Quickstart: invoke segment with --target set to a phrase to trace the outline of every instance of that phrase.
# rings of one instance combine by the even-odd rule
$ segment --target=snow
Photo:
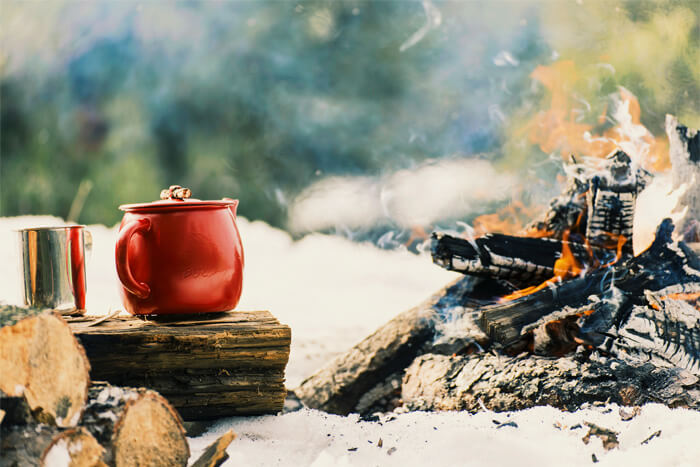
[[[57,443],[50,447],[44,458],[44,464],[48,466],[69,466],[71,463],[71,454],[76,451],[68,444],[68,440],[64,439],[60,439]]]
[[[647,404],[632,421],[622,421],[615,404],[567,413],[547,407],[507,413],[399,413],[384,415],[379,422],[361,421],[356,416],[342,417],[311,410],[303,410],[276,416],[227,418],[218,420],[202,436],[190,439],[193,461],[219,436],[232,427],[239,437],[228,448],[229,459],[224,465],[362,466],[383,465],[538,465],[591,465],[593,453],[602,465],[698,466],[700,455],[700,412]],[[262,223],[238,219],[246,255],[244,293],[238,310],[268,309],[282,322],[291,325],[293,337],[292,350],[287,372],[287,386],[292,388],[331,358],[356,343],[392,317],[422,301],[457,276],[433,265],[428,257],[413,255],[404,251],[385,251],[368,244],[356,244],[342,238],[315,234],[295,242],[286,233]],[[122,308],[119,301],[113,255],[117,228],[89,226],[94,246],[88,265],[88,314],[101,315]],[[16,230],[30,226],[62,224],[60,218],[40,217],[0,218],[0,262],[5,273],[0,284],[0,302],[21,304],[19,265]],[[586,421],[619,432],[620,447],[606,452],[597,437],[587,445],[581,440],[588,431]],[[642,445],[642,441],[661,429],[661,435]],[[517,427],[501,424],[513,421]]]

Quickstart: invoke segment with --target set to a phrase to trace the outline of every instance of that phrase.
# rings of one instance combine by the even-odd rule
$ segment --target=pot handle
[[[139,232],[148,232],[151,227],[151,221],[147,218],[140,218],[129,222],[119,231],[116,247],[116,263],[117,273],[121,283],[131,293],[142,299],[146,299],[150,294],[151,290],[147,283],[137,281],[133,276],[129,267],[128,254],[128,246],[133,235]]]
[[[239,200],[234,199],[226,197],[221,199],[224,201],[230,202],[229,206],[228,207],[233,217],[235,221],[237,217],[237,207],[239,203]]]

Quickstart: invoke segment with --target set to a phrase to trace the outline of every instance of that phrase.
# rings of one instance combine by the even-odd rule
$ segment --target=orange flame
[[[571,154],[586,156],[603,157],[621,145],[633,142],[627,125],[631,125],[641,134],[641,142],[646,145],[640,163],[644,168],[654,171],[661,171],[669,168],[668,145],[664,139],[657,141],[654,137],[641,123],[641,109],[638,99],[630,92],[621,86],[617,94],[620,104],[625,106],[629,115],[629,122],[619,122],[613,127],[602,133],[596,134],[593,125],[580,121],[576,118],[582,113],[576,110],[573,90],[580,79],[576,66],[573,61],[563,60],[548,66],[537,66],[530,76],[544,85],[551,94],[550,108],[534,116],[528,126],[528,137],[530,142],[537,145],[546,153],[560,152],[563,157],[567,157]],[[609,120],[607,104],[602,114],[597,117],[598,123],[602,124]]]
[[[680,300],[685,301],[692,305],[697,309],[700,310],[700,292],[696,293],[674,293],[666,295],[660,298],[662,301],[667,299]],[[661,308],[658,303],[652,302],[651,301],[650,306],[656,310],[660,310]]]
[[[568,240],[569,236],[569,231],[565,231],[563,235],[563,244],[561,256],[556,261],[554,265],[554,276],[551,278],[536,286],[529,287],[514,292],[501,298],[501,301],[510,301],[534,293],[547,287],[548,286],[579,275],[585,271],[585,267],[579,263],[571,251]]]
[[[490,232],[494,232],[512,235],[522,234],[526,236],[547,236],[548,232],[523,231],[525,225],[531,221],[540,211],[540,206],[528,206],[519,200],[514,200],[506,206],[500,209],[495,213],[481,215],[474,219],[473,226],[476,236],[478,237]]]

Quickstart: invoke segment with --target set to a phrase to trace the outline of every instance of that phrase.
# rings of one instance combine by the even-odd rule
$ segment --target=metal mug
[[[25,304],[29,306],[62,310],[72,309],[85,310],[86,288],[85,253],[90,251],[92,244],[92,237],[83,225],[70,225],[66,226],[30,228],[19,230],[23,279],[23,296]]]

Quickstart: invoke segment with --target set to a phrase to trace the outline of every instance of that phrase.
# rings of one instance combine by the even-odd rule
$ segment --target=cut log
[[[353,412],[362,411],[357,406],[368,407],[373,406],[373,401],[367,399],[366,395],[371,394],[377,399],[387,396],[393,389],[392,384],[385,384],[387,377],[405,369],[421,351],[424,345],[434,339],[436,330],[436,321],[441,320],[441,314],[456,306],[463,306],[479,281],[468,277],[456,281],[444,288],[421,304],[397,316],[361,342],[307,379],[294,391],[296,395],[306,406],[332,413],[344,415]]]
[[[92,378],[120,386],[147,387],[155,390],[168,399],[185,420],[196,420],[235,415],[276,413],[282,410],[285,398],[284,373],[290,352],[291,332],[267,311],[235,312],[207,315],[145,321],[134,317],[118,317],[91,327],[92,322],[85,318],[69,320],[70,326],[84,347],[92,366]]]
[[[631,406],[653,402],[675,407],[700,409],[700,378],[678,368],[659,368],[652,364],[631,365],[618,359],[593,356],[589,361],[581,361],[572,356],[555,359],[533,356],[507,357],[485,353],[455,357],[427,354],[417,358],[407,370],[402,384],[402,396],[406,408],[410,410],[465,410],[476,413],[484,405],[486,409],[499,412],[525,409],[534,406],[549,405],[566,411],[575,411],[587,403],[616,403],[620,405]]]
[[[687,210],[683,218],[678,221],[679,233],[683,234],[687,242],[700,242],[700,227],[698,223],[700,219],[700,132],[696,129],[690,129],[679,123],[676,117],[666,114],[665,128],[669,141],[669,153],[672,166],[671,172],[672,176],[673,189],[677,189],[686,183],[687,187],[683,195],[679,198],[676,210],[680,212]]]
[[[230,443],[236,438],[236,434],[231,430],[227,431],[227,432],[206,448],[202,455],[190,467],[217,467],[223,463],[229,457],[226,450]]]
[[[123,388],[100,383],[90,387],[89,400],[81,424],[106,448],[105,459],[108,465],[125,466],[157,465],[168,466],[186,466],[189,456],[189,448],[181,419],[170,404],[156,392],[142,388]]]
[[[9,428],[3,428],[0,432],[0,465],[11,467],[48,466],[97,467],[106,465],[103,461],[104,450],[93,436],[86,430],[82,428],[73,428],[63,429],[47,425],[38,425],[34,426],[17,426]]]
[[[24,397],[37,420],[62,427],[76,426],[84,408],[90,382],[89,377],[89,364],[82,347],[78,342],[63,318],[51,312],[8,306],[0,306],[0,376],[0,390],[8,397]]]

